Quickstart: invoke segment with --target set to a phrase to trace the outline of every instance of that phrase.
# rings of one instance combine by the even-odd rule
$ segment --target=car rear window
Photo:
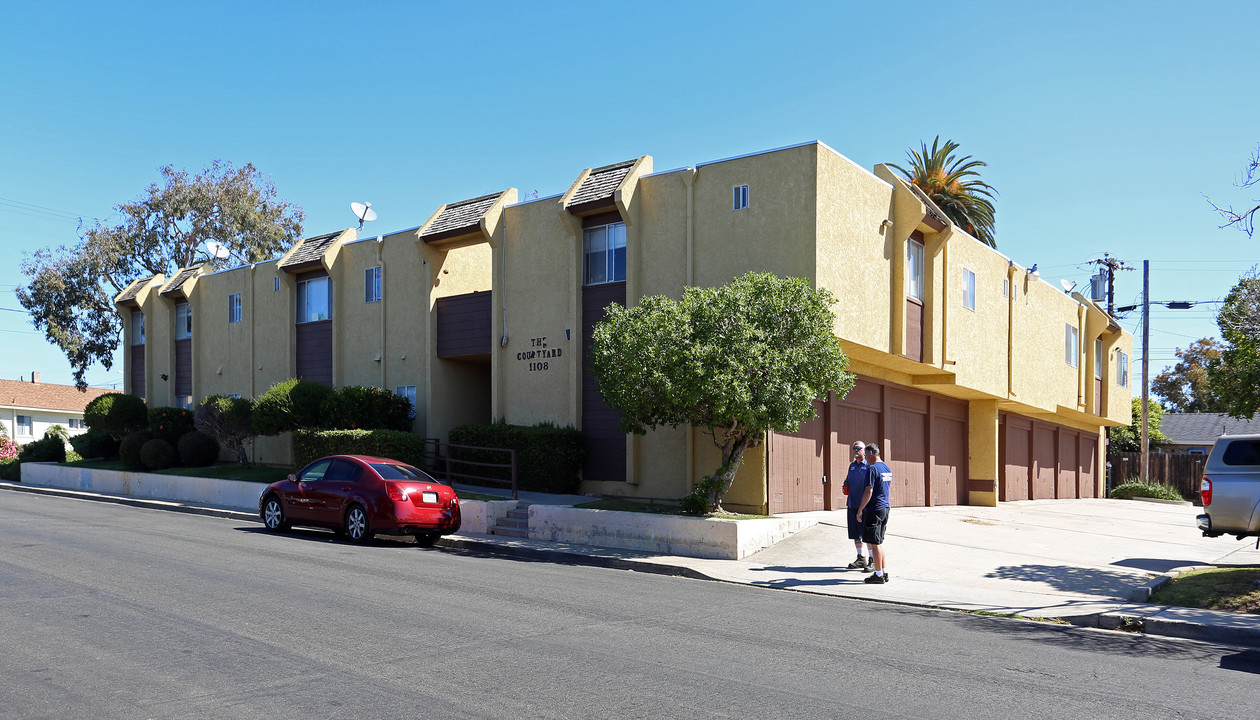
[[[382,464],[374,463],[370,465],[383,479],[390,480],[409,480],[432,481],[432,478],[425,473],[411,466],[402,464]]]
[[[1224,453],[1223,460],[1224,464],[1229,466],[1260,465],[1260,440],[1237,440],[1231,442]]]

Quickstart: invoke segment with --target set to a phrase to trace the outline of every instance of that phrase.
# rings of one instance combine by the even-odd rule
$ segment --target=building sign
[[[528,370],[532,372],[549,370],[549,359],[562,357],[562,348],[547,348],[547,337],[530,338],[530,349],[516,353],[516,360],[529,363]]]

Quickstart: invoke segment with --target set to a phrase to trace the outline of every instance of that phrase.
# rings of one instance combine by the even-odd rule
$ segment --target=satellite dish
[[[211,240],[205,243],[205,246],[208,253],[213,259],[224,259],[230,256],[230,251],[224,244]]]
[[[1071,293],[1078,283],[1075,281],[1069,281],[1066,279],[1060,279],[1059,283],[1066,293]]]
[[[364,203],[352,202],[351,207],[352,211],[359,220],[359,229],[362,229],[364,223],[377,220],[377,213],[371,209],[371,202]]]

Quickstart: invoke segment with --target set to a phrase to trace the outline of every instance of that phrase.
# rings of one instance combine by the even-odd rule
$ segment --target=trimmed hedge
[[[585,447],[581,432],[572,427],[560,427],[550,423],[527,426],[512,425],[499,421],[489,425],[465,425],[452,428],[449,433],[450,443],[490,448],[516,449],[517,453],[518,486],[520,490],[564,494],[577,493],[580,488],[580,474],[585,453]],[[497,452],[456,450],[452,452],[452,458],[481,462],[506,463],[506,453]],[[481,468],[453,465],[452,471],[510,479],[510,473],[507,469]]]
[[[148,417],[144,400],[136,396],[117,393],[109,393],[97,397],[86,405],[84,413],[84,421],[89,428],[109,433],[116,438],[120,439],[129,433],[146,428],[148,424]]]
[[[172,407],[155,407],[148,410],[148,427],[155,437],[166,441],[174,446],[182,436],[194,430],[193,414],[190,410]]]
[[[323,427],[331,429],[388,429],[409,432],[414,418],[410,400],[383,388],[348,385],[338,389],[325,401],[321,417]]]
[[[15,482],[20,482],[21,478],[20,462],[16,457],[11,459],[0,460],[0,480]]]
[[[119,441],[108,433],[93,429],[85,433],[71,437],[69,441],[75,452],[84,458],[104,458],[108,459],[118,457]]]
[[[333,392],[331,388],[315,382],[293,378],[275,384],[254,401],[252,413],[253,428],[260,435],[273,436],[289,430],[322,427],[321,419],[324,408]]]
[[[17,458],[19,462],[65,462],[66,456],[65,442],[60,438],[54,435],[49,435],[40,440],[29,443],[22,447]]]
[[[141,448],[154,437],[149,430],[143,429],[129,434],[121,440],[119,447],[119,456],[124,466],[132,470],[141,471],[145,470],[141,455]]]
[[[145,469],[152,470],[162,470],[179,464],[179,458],[176,449],[166,440],[159,438],[154,438],[141,445],[140,458]]]
[[[179,438],[177,447],[180,460],[185,467],[207,467],[213,465],[217,460],[221,449],[215,438],[204,432],[195,430],[185,434]]]
[[[316,459],[329,455],[346,454],[365,455],[392,459],[424,469],[424,440],[413,433],[391,430],[293,430],[292,438],[294,467],[299,470]]]

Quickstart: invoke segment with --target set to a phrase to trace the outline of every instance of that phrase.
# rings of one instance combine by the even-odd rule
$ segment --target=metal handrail
[[[466,481],[478,481],[511,488],[513,501],[518,499],[518,482],[517,453],[515,449],[472,446],[448,443],[435,438],[426,438],[426,463],[431,473],[442,467],[444,471],[444,479],[449,482],[457,478]],[[450,449],[459,449],[508,453],[509,463],[494,463],[452,458]],[[452,470],[452,464],[477,468],[499,468],[509,470],[510,479],[492,477],[465,472],[456,472]]]

